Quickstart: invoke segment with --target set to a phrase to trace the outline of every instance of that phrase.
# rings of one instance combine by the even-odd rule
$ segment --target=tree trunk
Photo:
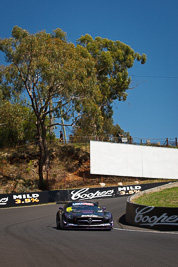
[[[41,120],[40,119],[37,123],[38,134],[39,138],[39,150],[40,154],[39,161],[39,189],[43,189],[42,190],[46,189],[47,184],[46,186],[44,179],[44,172],[48,170],[49,166],[49,153],[47,141],[46,134],[46,129],[43,121]]]
[[[50,124],[49,131],[50,137],[50,141],[51,141],[53,133],[53,127],[51,126],[53,123],[53,118],[51,110],[52,110],[52,100],[50,100],[49,105],[50,114],[49,112]]]

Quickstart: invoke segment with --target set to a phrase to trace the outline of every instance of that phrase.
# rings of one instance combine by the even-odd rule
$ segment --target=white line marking
[[[163,234],[169,234],[178,235],[178,232],[177,232],[173,231],[175,232],[170,232],[158,231],[154,230],[156,231],[151,230],[145,231],[147,230],[141,230],[127,229],[115,228],[115,227],[112,229],[120,231],[136,232],[150,233]]]

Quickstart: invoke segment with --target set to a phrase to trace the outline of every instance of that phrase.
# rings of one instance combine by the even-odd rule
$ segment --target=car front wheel
[[[57,214],[56,217],[56,225],[57,229],[60,229],[60,225],[59,220]]]

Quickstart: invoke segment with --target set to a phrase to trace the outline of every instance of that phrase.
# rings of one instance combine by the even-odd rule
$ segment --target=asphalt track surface
[[[106,199],[99,200],[100,206],[106,206],[108,210],[112,212],[114,217],[114,228],[112,231],[60,230],[56,230],[55,219],[56,213],[60,205],[56,204],[31,207],[16,208],[0,209],[0,267],[30,266],[39,267],[53,266],[80,267],[101,267],[120,266],[139,267],[153,266],[162,267],[167,266],[174,267],[178,267],[178,232],[164,232],[150,231],[129,227],[118,223],[118,219],[125,213],[126,203],[126,197]]]

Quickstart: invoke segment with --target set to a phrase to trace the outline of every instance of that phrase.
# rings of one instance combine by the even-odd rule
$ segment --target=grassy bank
[[[138,204],[150,206],[161,207],[178,207],[178,187],[174,187],[172,188],[164,189],[164,190],[147,194],[146,194],[134,199],[133,202]]]

